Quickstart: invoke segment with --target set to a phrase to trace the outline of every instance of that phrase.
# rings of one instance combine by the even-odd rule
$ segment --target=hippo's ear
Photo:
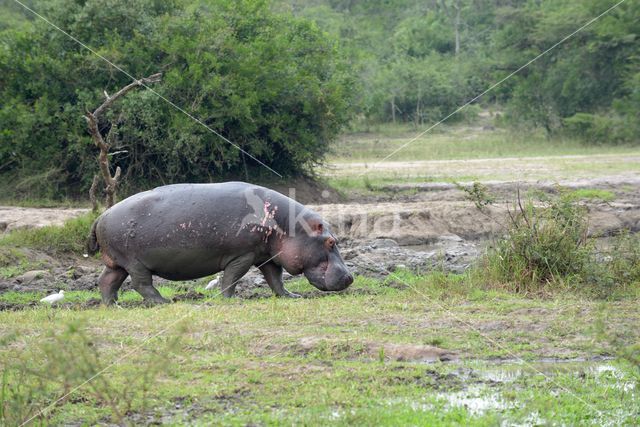
[[[318,235],[319,235],[323,234],[324,230],[324,227],[322,222],[320,221],[315,221],[309,223],[312,232]]]
[[[322,234],[324,230],[324,228],[322,222],[320,222],[318,223],[313,225],[312,228],[313,230],[319,234]]]

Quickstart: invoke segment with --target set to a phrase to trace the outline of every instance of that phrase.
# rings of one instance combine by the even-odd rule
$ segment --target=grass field
[[[421,132],[406,126],[395,126],[385,125],[366,133],[345,134],[328,159],[327,165],[318,171],[333,186],[344,191],[370,189],[393,183],[510,180],[567,180],[635,173],[640,173],[640,147],[623,145],[616,146],[587,144],[575,139],[556,137],[550,139],[539,133],[509,131],[504,129],[485,130],[479,125],[472,126],[462,125],[439,127],[410,143]]]
[[[28,420],[36,425],[82,424],[271,425],[635,425],[640,417],[640,319],[638,282],[620,285],[617,274],[606,293],[609,299],[594,299],[589,292],[563,285],[562,277],[543,293],[514,294],[506,284],[491,283],[482,268],[460,275],[432,272],[420,277],[402,268],[383,281],[360,276],[346,292],[326,295],[312,289],[304,279],[290,282],[288,288],[305,296],[296,300],[273,298],[266,287],[243,292],[244,298],[224,299],[205,289],[206,277],[193,286],[178,283],[158,287],[163,295],[177,302],[159,307],[145,307],[138,293],[123,291],[119,307],[101,307],[97,290],[67,292],[63,305],[48,308],[38,302],[44,293],[6,291],[0,297],[0,425],[18,425]],[[372,168],[371,164],[407,140],[407,129],[380,128],[376,134],[354,135],[331,157],[333,167],[323,172],[328,181],[344,192],[363,189],[377,192],[384,183],[448,180],[553,179],[639,173],[640,148],[583,146],[575,141],[550,141],[534,136],[520,139],[504,132],[462,126],[431,135],[390,163]],[[26,247],[59,257],[80,257],[92,216],[88,214],[57,227],[14,231],[0,239],[0,277],[13,277],[29,269],[47,267],[30,261]],[[575,199],[596,198],[612,202],[615,192],[588,188],[573,192]]]
[[[501,128],[484,129],[480,121],[471,126],[459,124],[450,126],[441,125],[416,139],[428,126],[418,128],[405,124],[392,125],[384,124],[372,128],[369,132],[345,133],[339,140],[329,158],[329,162],[367,162],[380,161],[396,150],[401,149],[387,160],[394,161],[476,159],[511,157],[533,157],[554,156],[640,153],[640,147],[627,145],[586,144],[579,139],[560,136],[548,138],[541,132],[509,130]]]
[[[401,272],[387,283],[360,278],[346,294],[322,296],[312,293],[305,299],[290,300],[265,297],[227,300],[216,297],[144,309],[133,291],[125,292],[122,309],[83,306],[98,293],[71,292],[65,308],[34,307],[0,314],[0,363],[3,367],[4,420],[8,426],[28,417],[98,373],[94,379],[58,403],[40,421],[53,424],[144,423],[244,425],[248,424],[357,425],[440,424],[494,425],[506,423],[621,424],[637,421],[640,370],[626,359],[585,361],[571,359],[619,355],[640,339],[637,295],[614,301],[591,301],[568,295],[532,300],[501,292],[469,287],[463,276],[438,276],[419,277]],[[457,353],[458,361],[427,363],[402,359],[388,350],[390,345],[407,346],[410,355],[413,346],[435,346]],[[40,295],[2,295],[2,302],[35,301]],[[309,291],[308,285],[299,280],[290,287],[295,291]],[[166,286],[160,290],[168,297],[181,291]]]

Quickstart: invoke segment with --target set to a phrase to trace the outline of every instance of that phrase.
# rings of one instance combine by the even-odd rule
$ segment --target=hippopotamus
[[[220,286],[222,294],[228,298],[234,295],[237,281],[253,266],[258,267],[274,294],[283,297],[299,297],[283,288],[283,269],[293,275],[303,274],[313,286],[323,291],[339,291],[346,288],[354,281],[339,252],[337,239],[331,232],[329,225],[315,212],[292,199],[268,188],[241,182],[229,182],[210,184],[178,184],[163,186],[136,194],[114,205],[99,216],[93,224],[87,244],[87,253],[94,254],[100,251],[105,268],[98,281],[103,303],[110,304],[117,301],[118,291],[127,276],[131,276],[132,287],[150,304],[169,302],[153,287],[152,279],[154,275],[171,280],[188,280],[200,278],[224,271]]]

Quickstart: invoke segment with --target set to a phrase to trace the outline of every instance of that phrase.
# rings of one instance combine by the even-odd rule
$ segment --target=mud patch
[[[208,297],[204,294],[194,290],[190,290],[183,294],[179,294],[173,297],[172,300],[173,302],[186,301],[194,301],[201,300],[206,298]]]
[[[374,342],[340,341],[317,337],[303,337],[293,344],[284,346],[272,345],[265,350],[269,354],[291,353],[304,356],[316,355],[321,356],[329,356],[333,359],[359,359],[383,361],[427,363],[453,361],[458,360],[458,353],[432,346],[424,345],[385,343]]]

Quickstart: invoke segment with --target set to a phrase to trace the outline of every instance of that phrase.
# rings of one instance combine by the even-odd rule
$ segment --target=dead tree
[[[111,173],[108,154],[111,147],[111,143],[109,139],[109,133],[107,133],[106,138],[101,135],[98,125],[99,116],[106,111],[116,100],[124,95],[134,88],[161,81],[161,73],[157,73],[145,78],[134,81],[121,89],[113,95],[108,95],[105,91],[106,100],[93,112],[87,112],[85,115],[88,125],[89,131],[92,136],[94,142],[100,151],[98,158],[99,168],[105,184],[105,203],[107,208],[113,206],[115,202],[117,188],[121,173],[121,167],[117,167],[113,176]],[[98,175],[95,175],[89,192],[89,196],[94,210],[97,210],[98,206],[96,195],[99,180]]]

